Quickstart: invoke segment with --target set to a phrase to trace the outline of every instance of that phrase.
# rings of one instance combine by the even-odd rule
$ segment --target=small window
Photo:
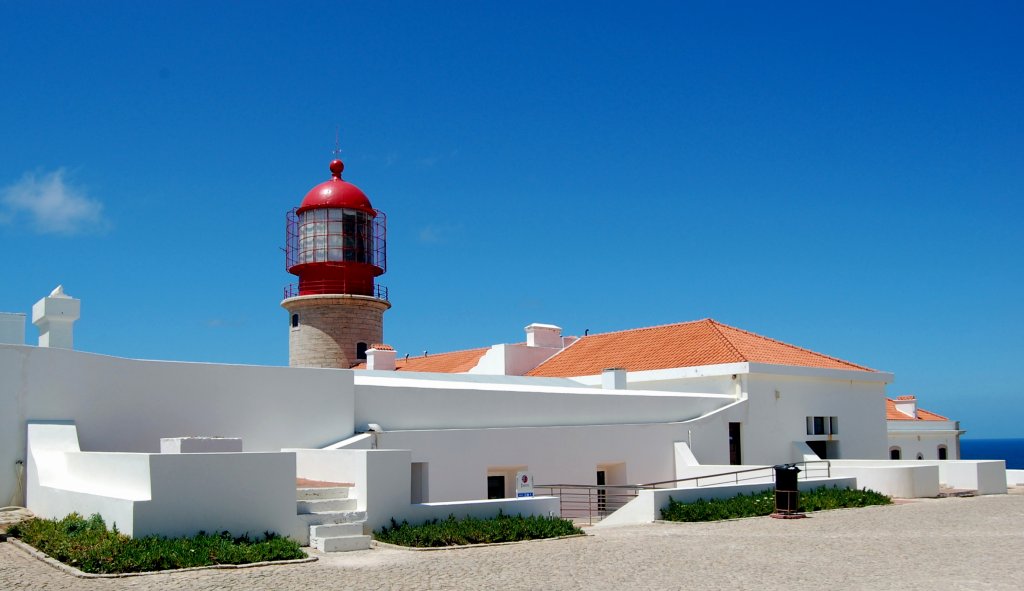
[[[938,460],[944,460],[948,459],[947,452],[947,447],[944,445],[938,445]]]
[[[923,460],[923,453],[918,452],[916,458],[918,460]]]
[[[901,449],[898,447],[891,447],[890,450],[890,460],[901,460]]]
[[[366,352],[368,348],[367,343],[363,342],[358,342],[356,346],[356,358],[362,360],[366,360],[367,358]]]
[[[292,328],[298,328],[299,326],[299,315],[296,313],[291,315],[290,324]]]
[[[806,425],[807,435],[826,435],[838,433],[838,417],[818,416],[808,416],[806,419]]]

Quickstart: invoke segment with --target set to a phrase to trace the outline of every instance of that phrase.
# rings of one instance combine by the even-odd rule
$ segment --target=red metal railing
[[[353,285],[347,284],[345,280],[331,280],[327,281],[307,281],[303,283],[301,294],[298,283],[292,283],[285,286],[283,292],[284,299],[304,295],[361,295],[374,297],[382,300],[389,301],[389,289],[385,286],[376,284],[367,289],[365,284]]]

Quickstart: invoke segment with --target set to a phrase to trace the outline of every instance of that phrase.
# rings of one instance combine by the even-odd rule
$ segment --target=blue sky
[[[284,216],[327,171],[339,126],[346,173],[389,217],[389,271],[381,280],[392,292],[385,339],[404,355],[519,341],[529,322],[559,323],[571,335],[714,317],[719,321],[897,374],[889,395],[916,393],[923,407],[961,420],[970,437],[1022,436],[1023,390],[1016,375],[1024,355],[1024,239],[1020,227],[1024,215],[1024,10],[1019,3],[859,3],[838,7],[812,3],[436,3],[416,2],[246,3],[0,2],[0,250],[0,311],[24,311],[59,283],[84,302],[75,345],[83,350],[128,357],[263,364],[287,364],[287,315],[282,309]]]

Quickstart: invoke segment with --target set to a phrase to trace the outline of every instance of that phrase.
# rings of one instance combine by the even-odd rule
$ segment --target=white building
[[[922,459],[955,460],[960,458],[960,436],[966,432],[959,428],[959,422],[917,407],[917,398],[913,395],[903,395],[894,399],[886,399],[887,408],[886,417],[889,447],[889,457],[894,460],[907,459]]]
[[[290,368],[130,360],[74,351],[72,334],[79,303],[59,289],[33,307],[33,322],[42,330],[38,348],[19,342],[25,317],[6,316],[0,352],[0,467],[0,497],[47,516],[98,512],[129,534],[189,534],[196,530],[279,531],[324,548],[347,549],[366,543],[360,534],[398,518],[513,512],[549,514],[559,511],[557,498],[514,498],[523,472],[539,484],[634,485],[677,480],[730,469],[729,465],[760,466],[822,458],[868,462],[847,467],[842,484],[869,477],[890,457],[885,390],[893,375],[764,337],[709,319],[581,337],[563,336],[558,325],[530,324],[523,343],[407,358],[380,342],[388,294],[374,281],[386,268],[382,213],[354,186],[341,180],[341,163],[332,163],[333,178],[311,190],[289,221],[289,267],[301,280],[282,303],[289,313]],[[922,464],[898,473],[910,491],[938,490],[940,467]],[[331,483],[326,489],[296,491],[297,480]],[[652,503],[644,511],[628,510],[629,519],[649,520]]]

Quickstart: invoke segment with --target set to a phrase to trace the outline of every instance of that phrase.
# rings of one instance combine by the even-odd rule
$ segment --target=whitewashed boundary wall
[[[695,488],[640,490],[637,497],[598,523],[595,527],[605,527],[649,523],[661,519],[661,511],[669,505],[670,498],[678,502],[691,503],[700,499],[709,500],[730,498],[742,494],[750,494],[773,489],[773,484],[757,483],[737,485],[719,485]],[[855,478],[841,477],[832,477],[798,482],[799,491],[807,491],[825,487],[832,487],[858,489],[858,482]]]
[[[914,469],[922,467],[935,468],[934,485],[930,485],[914,496],[932,497],[939,494],[939,485],[957,489],[973,490],[980,494],[1006,494],[1007,477],[1004,460],[885,460],[881,461],[861,460],[839,460],[832,463],[834,473],[860,471],[864,478],[868,478],[867,471],[873,470],[894,475],[901,469]],[[906,495],[886,492],[894,496],[904,497]],[[935,493],[928,494],[933,488]]]
[[[855,477],[860,486],[896,498],[934,498],[940,493],[939,470],[937,466],[920,465],[916,466],[883,465],[867,463],[857,464],[832,462],[831,473],[837,476]]]
[[[16,487],[15,461],[25,459],[25,426],[27,420],[74,419],[83,449],[99,451],[158,452],[161,438],[198,435],[242,438],[246,451],[278,451],[283,447],[320,447],[353,434],[353,386],[351,370],[246,366],[133,360],[60,349],[0,344],[0,504],[6,505]]]
[[[120,531],[129,535],[191,536],[201,530],[209,532],[229,531],[234,535],[258,536],[268,531],[294,537],[303,535],[302,524],[296,515],[295,456],[289,453],[215,453],[169,454],[80,452],[75,426],[68,422],[33,422],[28,425],[28,508],[41,517],[61,518],[72,512],[88,515],[99,512],[109,527],[116,524]]]

